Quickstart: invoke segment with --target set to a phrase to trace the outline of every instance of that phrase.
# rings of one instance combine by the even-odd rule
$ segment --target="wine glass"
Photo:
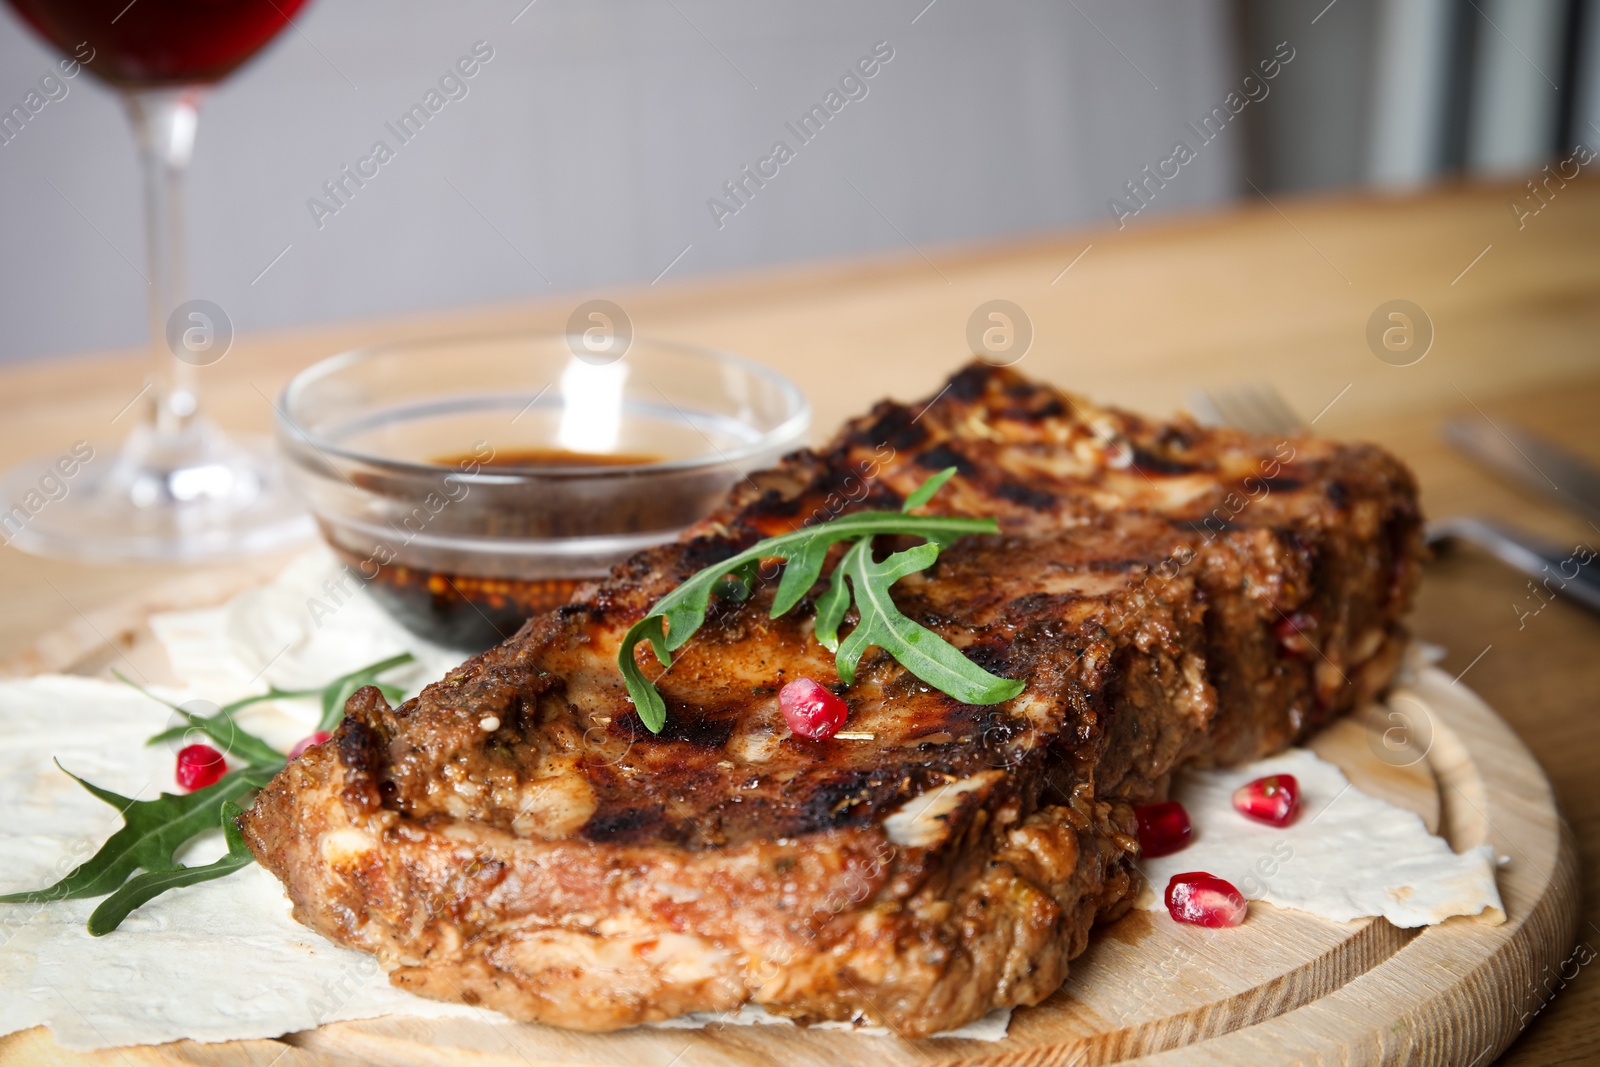
[[[150,358],[146,389],[137,399],[141,420],[115,455],[93,452],[82,462],[41,458],[13,469],[0,480],[1,539],[29,552],[101,560],[139,558],[177,562],[225,558],[273,549],[311,535],[314,527],[288,489],[269,448],[228,437],[201,413],[197,392],[203,368],[221,358],[231,340],[231,325],[216,304],[189,299],[185,278],[183,180],[194,146],[199,106],[208,91],[285,28],[307,0],[8,0],[25,21],[52,44],[119,91],[134,130],[144,186]]]

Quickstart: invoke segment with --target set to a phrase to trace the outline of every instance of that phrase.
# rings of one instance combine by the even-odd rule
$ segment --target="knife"
[[[1481,420],[1448,420],[1443,427],[1444,437],[1460,451],[1520,485],[1594,521],[1600,521],[1600,470],[1584,459],[1534,434],[1514,426],[1500,427],[1485,418]]]
[[[1484,549],[1508,565],[1528,575],[1544,592],[1530,592],[1528,614],[1536,614],[1546,600],[1567,597],[1600,614],[1600,551],[1592,544],[1575,545],[1572,550],[1565,550],[1488,519],[1463,516],[1428,523],[1426,536],[1430,544],[1456,539],[1468,541]]]

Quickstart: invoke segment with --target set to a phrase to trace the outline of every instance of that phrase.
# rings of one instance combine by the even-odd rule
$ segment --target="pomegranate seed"
[[[815,740],[831,738],[847,720],[849,709],[845,701],[812,679],[803,677],[784,686],[779,695],[780,703],[787,723],[795,734]]]
[[[1189,872],[1172,876],[1165,893],[1165,903],[1173,919],[1179,922],[1214,928],[1237,926],[1243,922],[1248,912],[1248,904],[1237,888],[1225,880],[1205,872]]]
[[[1192,833],[1192,826],[1186,811],[1180,802],[1168,801],[1134,808],[1137,825],[1137,834],[1143,856],[1152,858],[1171,854],[1188,846]]]
[[[291,749],[287,757],[290,761],[296,759],[309,749],[327,741],[332,737],[329,732],[319,730],[297,742]]]
[[[1292,657],[1299,658],[1306,656],[1314,647],[1309,636],[1317,627],[1317,620],[1313,614],[1298,611],[1282,617],[1274,625],[1274,634],[1283,650]]]
[[[178,750],[176,764],[176,777],[179,785],[187,792],[193,792],[213,784],[222,778],[226,771],[226,763],[222,754],[210,745],[202,744],[192,744]]]
[[[1237,788],[1232,797],[1234,807],[1244,816],[1278,827],[1289,826],[1297,817],[1300,810],[1300,793],[1297,780],[1294,775],[1266,775]]]

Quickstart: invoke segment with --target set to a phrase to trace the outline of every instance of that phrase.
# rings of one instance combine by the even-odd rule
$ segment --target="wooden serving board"
[[[191,1042],[81,1054],[65,1052],[42,1027],[0,1039],[0,1063],[327,1067],[365,1063],[450,1067],[733,1067],[812,1064],[909,1065],[1209,1065],[1307,1063],[1488,1064],[1547,999],[1543,982],[1560,967],[1572,943],[1579,903],[1574,845],[1544,775],[1522,743],[1495,714],[1474,700],[1435,709],[1428,755],[1409,767],[1393,767],[1370,741],[1391,725],[1385,718],[1340,723],[1320,734],[1311,747],[1343,768],[1358,787],[1415,811],[1458,850],[1487,842],[1503,857],[1498,883],[1508,916],[1504,925],[1464,917],[1418,931],[1398,929],[1382,919],[1340,923],[1256,903],[1243,927],[1217,931],[1181,926],[1162,914],[1136,911],[1096,933],[1062,989],[1040,1006],[1016,1011],[1004,1041],[901,1038],[796,1027],[716,1025],[700,1030],[638,1029],[610,1034],[581,1034],[530,1024],[497,1024],[491,1020],[391,1018],[333,1024],[273,1041]],[[215,604],[237,590],[179,585],[90,616],[71,629],[47,635],[22,656],[0,665],[0,675],[51,670],[93,674],[126,657],[157,678],[165,661],[143,621],[152,611]]]

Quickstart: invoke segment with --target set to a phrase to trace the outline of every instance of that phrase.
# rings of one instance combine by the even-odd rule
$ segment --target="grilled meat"
[[[801,451],[734,490],[725,506],[676,543],[645,552],[394,710],[374,688],[356,693],[335,739],[288,765],[242,820],[251,849],[285,884],[301,922],[393,965],[392,982],[423,995],[491,1006],[515,1017],[593,1031],[752,1003],[801,1021],[858,1018],[916,1037],[959,1026],[998,1006],[1035,1004],[1056,990],[1095,922],[1120,915],[1136,889],[1133,805],[1164,798],[1172,772],[1188,761],[1232,762],[1275,751],[1376,694],[1393,675],[1419,570],[1420,520],[1410,474],[1380,449],[1302,438],[1275,440],[1107,410],[1003,370],[972,364],[929,404],[881,403],[818,452]],[[847,690],[812,635],[812,600],[777,621],[766,618],[775,581],[744,601],[714,599],[706,624],[658,681],[670,714],[659,737],[641,727],[614,661],[624,631],[679,582],[766,537],[857,508],[893,508],[931,472],[959,468],[929,510],[999,518],[1000,535],[965,538],[894,589],[897,605],[991,671],[1028,682],[1018,698],[990,708],[962,704],[925,685],[880,651],[870,652]],[[850,737],[812,742],[789,734],[777,701],[782,684],[803,675],[835,688],[851,704]]]

